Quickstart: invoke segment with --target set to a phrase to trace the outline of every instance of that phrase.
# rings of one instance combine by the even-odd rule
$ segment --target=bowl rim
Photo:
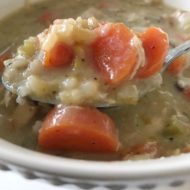
[[[74,159],[60,157],[46,154],[27,149],[13,144],[6,141],[7,140],[0,139],[0,160],[10,165],[14,165],[30,170],[51,175],[55,175],[64,177],[69,178],[73,178],[89,180],[114,180],[112,181],[121,180],[128,180],[130,181],[147,179],[164,178],[168,176],[174,176],[185,175],[190,174],[190,154],[184,154],[177,156],[146,160],[131,161],[113,161],[109,162],[105,161],[89,161]]]
[[[63,177],[83,179],[87,180],[122,181],[128,180],[129,181],[134,181],[146,179],[153,179],[164,178],[169,176],[190,175],[190,154],[182,154],[177,156],[173,156],[165,158],[162,157],[157,159],[144,160],[132,161],[113,161],[109,162],[105,161],[89,161],[72,159],[59,157],[38,152],[27,149],[11,143],[5,140],[0,139],[0,161],[8,165],[15,165],[22,168],[51,175],[63,176]],[[169,0],[164,0],[164,1],[169,3]]]

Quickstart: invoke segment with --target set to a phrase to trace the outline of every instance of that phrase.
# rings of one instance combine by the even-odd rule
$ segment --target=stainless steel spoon
[[[162,72],[164,72],[167,68],[172,62],[175,59],[181,55],[182,55],[186,53],[190,50],[190,40],[188,41],[187,41],[176,47],[170,50],[169,51],[165,59],[164,65],[161,71]]]
[[[175,59],[181,55],[184,54],[190,50],[190,40],[170,50],[169,51],[165,59],[164,65],[161,71],[162,74],[172,62]],[[56,100],[50,99],[42,99],[38,97],[30,96],[29,98],[35,101],[41,102],[43,103],[54,104],[58,104],[62,102],[57,102]],[[114,104],[110,104],[112,105],[106,103],[104,104],[101,103],[101,104],[96,105],[96,107],[100,108],[104,108],[115,107],[119,105]],[[9,84],[6,82],[2,80],[3,84],[7,90],[12,91]]]

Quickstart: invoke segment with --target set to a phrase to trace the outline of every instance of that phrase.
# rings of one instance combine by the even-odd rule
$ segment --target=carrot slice
[[[45,67],[50,68],[57,67],[66,66],[71,64],[74,57],[74,53],[72,48],[66,44],[62,42],[57,42],[50,51],[45,51],[44,61],[43,63]]]
[[[186,62],[187,64],[187,59],[188,59],[187,55],[182,55],[180,56],[173,61],[169,66],[167,70],[169,74],[174,75],[178,75],[181,71],[182,73],[183,67],[184,69]]]
[[[4,68],[4,64],[3,64],[5,60],[12,58],[11,57],[11,52],[9,51],[5,51],[1,53],[0,54],[0,73]]]
[[[116,85],[120,84],[123,80],[129,78],[131,74],[135,67],[137,59],[137,51],[133,44],[132,45],[131,41],[134,36],[134,35],[124,24],[120,23],[115,23],[117,24],[108,24],[100,26],[98,33],[99,37],[91,44],[92,56],[92,61],[107,83],[112,85]]]
[[[107,153],[116,152],[118,149],[119,142],[115,126],[112,120],[108,116],[94,108],[73,106],[67,107],[61,106],[63,105],[59,105],[53,109],[47,116],[44,121],[41,129],[39,133],[39,144],[43,149],[48,150],[71,151],[94,152],[100,152]]]
[[[166,33],[162,30],[159,28],[155,27],[151,27],[141,34],[140,39],[141,37],[143,47],[144,47],[146,59],[146,63],[144,67],[140,68],[137,74],[137,77],[140,78],[145,78],[149,77],[157,72],[159,72],[162,67],[169,48],[169,42],[167,33]]]

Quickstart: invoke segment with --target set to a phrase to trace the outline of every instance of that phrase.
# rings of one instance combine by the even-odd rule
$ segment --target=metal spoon
[[[184,54],[190,50],[190,40],[170,50],[169,51],[165,59],[164,65],[161,71],[162,74],[172,62],[175,59],[181,55]],[[55,104],[59,104],[60,102],[55,101],[57,100],[49,99],[42,99],[38,97],[34,96],[30,96],[29,98],[35,101],[42,102],[42,103]],[[103,103],[96,105],[96,107],[101,108],[106,108],[119,106],[115,104],[106,104],[108,103],[102,104]],[[2,79],[3,84],[7,90],[12,91],[11,87],[10,89],[10,84],[5,81]]]
[[[164,65],[161,71],[162,72],[164,72],[167,68],[172,62],[173,60],[182,55],[186,53],[190,50],[190,40],[188,41],[187,41],[176,47],[170,50],[169,51],[165,59]]]

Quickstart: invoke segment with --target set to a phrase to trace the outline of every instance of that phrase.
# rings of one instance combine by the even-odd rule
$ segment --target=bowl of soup
[[[81,49],[81,40],[85,50],[95,46],[93,54],[97,63],[101,59],[113,65],[107,55],[117,53],[122,44],[112,47],[121,38],[127,40],[124,32],[136,35],[140,39],[150,31],[167,34],[168,50],[190,39],[189,2],[151,0],[135,1],[130,0],[100,1],[89,0],[65,1],[58,0],[34,1],[0,1],[0,71],[3,78],[3,83],[0,87],[0,169],[5,170],[13,170],[19,172],[28,179],[42,178],[54,184],[73,184],[82,189],[89,189],[99,186],[104,186],[110,189],[123,189],[127,187],[137,187],[141,189],[152,189],[160,185],[165,185],[173,187],[180,186],[186,183],[190,174],[190,137],[190,82],[189,55],[185,54],[174,61],[170,67],[162,74],[158,68],[159,60],[154,64],[158,67],[151,67],[143,77],[131,79],[127,78],[102,77],[89,67],[84,65],[90,62]],[[75,28],[73,35],[69,38],[69,43],[75,39],[74,50],[59,45],[62,49],[51,55],[51,62],[60,52],[66,56],[67,60],[72,60],[72,68],[44,68],[41,64],[42,58],[36,36],[40,36],[45,44],[52,38],[47,36],[53,27],[61,26],[64,32],[66,27]],[[66,105],[55,106],[45,100],[41,102],[26,96],[27,92],[34,92],[42,97],[51,91],[51,96],[66,100]],[[120,105],[108,107],[102,106],[85,106],[93,100],[103,100],[107,103],[113,102],[119,98]],[[97,46],[94,41],[99,26],[104,28]],[[161,40],[151,38],[155,45],[150,48],[154,52]],[[11,81],[10,90],[4,87],[6,77]],[[116,27],[110,30],[108,37],[104,38],[107,30],[107,25]],[[146,47],[143,51],[137,51],[147,58]],[[71,103],[79,103],[82,99],[82,105],[67,105]],[[80,60],[73,56],[73,52],[78,53]],[[109,71],[101,67],[100,74]],[[58,75],[58,85],[53,83]],[[159,52],[165,51],[163,45]],[[62,57],[55,60],[59,63]],[[121,78],[125,81],[120,84]],[[130,30],[126,30],[126,25]],[[106,42],[111,38],[111,42]],[[106,55],[109,59],[104,59]]]

